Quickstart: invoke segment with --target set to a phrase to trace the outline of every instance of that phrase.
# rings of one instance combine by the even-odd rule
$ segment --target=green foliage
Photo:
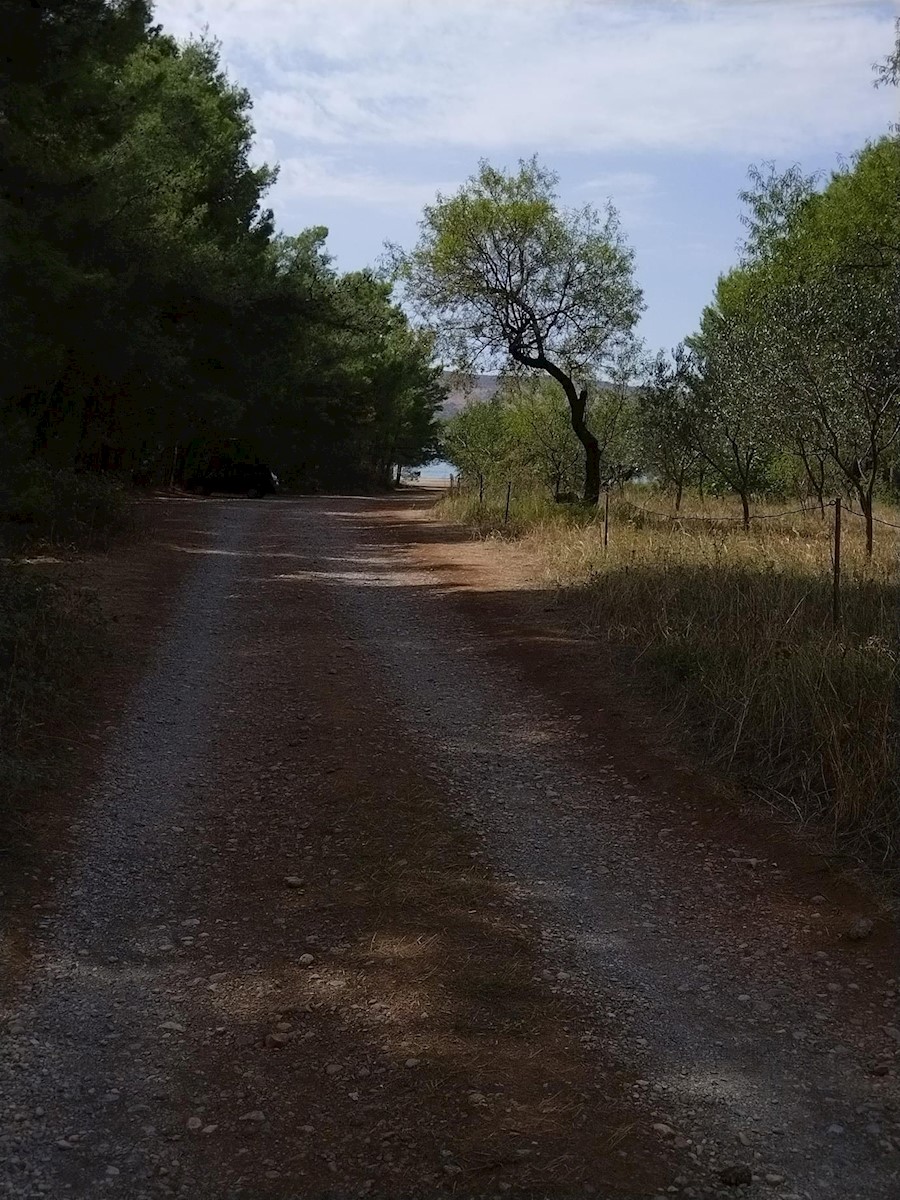
[[[686,358],[684,346],[676,348],[671,365],[661,353],[647,368],[646,376],[637,396],[637,423],[639,443],[639,459],[644,470],[652,474],[659,485],[674,492],[676,511],[680,508],[684,488],[698,483],[702,477],[702,456],[693,433],[693,399],[686,376]]]
[[[510,481],[527,490],[540,486],[555,500],[582,490],[584,482],[584,459],[561,389],[548,378],[509,376],[493,400],[469,403],[445,424],[442,453],[480,492]],[[638,414],[635,397],[627,386],[597,385],[587,412],[600,448],[600,477],[603,487],[619,486],[635,474],[640,460]]]
[[[742,265],[720,280],[715,304],[706,310],[699,333],[690,343],[696,355],[693,390],[698,399],[697,437],[705,455],[735,490],[764,488],[772,455],[787,451],[801,462],[809,490],[822,502],[826,489],[839,488],[858,500],[867,518],[870,550],[873,535],[871,515],[876,487],[900,440],[900,166],[900,138],[891,135],[863,149],[850,164],[834,173],[821,193],[794,170],[784,176],[754,177],[756,190],[745,195],[751,205],[750,233]],[[708,443],[731,446],[742,465],[725,471],[722,454],[709,453]]]
[[[132,505],[120,479],[113,476],[55,468],[40,460],[31,460],[0,475],[0,529],[8,546],[26,543],[64,544],[83,549],[105,545],[113,537],[132,526]]]
[[[610,205],[602,215],[589,205],[571,212],[559,208],[556,193],[557,176],[534,159],[521,163],[518,172],[506,173],[483,161],[478,172],[452,197],[439,196],[436,204],[424,210],[417,247],[398,261],[399,274],[426,315],[437,316],[444,346],[458,362],[468,366],[485,353],[541,368],[544,356],[580,371],[602,367],[627,339],[641,309],[640,291],[633,282],[633,255],[624,240],[616,212]]]
[[[446,454],[463,472],[492,486],[502,477],[548,488],[555,496],[583,489],[587,496],[642,474],[674,493],[676,509],[686,486],[739,495],[747,525],[754,497],[791,495],[814,500],[821,510],[837,491],[858,501],[872,542],[874,497],[900,482],[900,141],[892,134],[866,147],[823,185],[798,170],[752,169],[744,198],[747,236],[739,265],[721,277],[696,334],[674,352],[642,367],[627,338],[628,323],[612,297],[627,298],[630,258],[616,236],[613,214],[600,229],[593,211],[562,215],[555,205],[555,178],[532,160],[510,175],[486,165],[457,195],[426,209],[419,244],[400,264],[401,274],[424,311],[442,322],[443,346],[461,359],[482,352],[507,359],[509,373],[493,407],[478,406],[448,425]],[[601,345],[589,323],[605,309],[612,314],[602,376],[588,351]],[[579,290],[582,276],[608,289],[583,323],[573,317],[588,302]],[[522,373],[540,366],[545,382]]]
[[[583,480],[583,457],[580,446],[572,430],[569,411],[562,390],[550,379],[512,377],[501,391],[500,397],[505,406],[504,419],[520,474],[535,481],[557,498],[580,491]]]
[[[115,471],[166,482],[181,470],[185,447],[201,441],[251,437],[279,473],[307,485],[344,478],[384,483],[395,460],[417,463],[433,452],[436,410],[442,398],[428,337],[412,332],[385,285],[367,273],[338,277],[323,248],[325,229],[313,229],[293,238],[277,238],[263,200],[276,172],[250,163],[253,136],[248,92],[232,83],[220,66],[218,46],[207,38],[181,45],[153,26],[144,0],[49,0],[41,5],[1,4],[6,52],[0,74],[0,120],[4,157],[4,186],[0,201],[4,287],[0,299],[0,434],[16,441],[19,459],[35,457],[60,470]]]
[[[566,397],[573,431],[585,451],[585,498],[596,498],[600,485],[600,447],[587,419],[588,383],[626,349],[643,303],[633,277],[633,253],[625,242],[616,212],[610,205],[602,215],[590,205],[574,211],[560,208],[556,192],[557,177],[534,158],[520,163],[517,173],[502,172],[483,160],[478,171],[454,196],[438,196],[437,202],[424,210],[418,243],[407,255],[395,250],[395,267],[411,302],[435,329],[444,358],[467,370],[484,358],[515,368],[540,371],[554,378]]]
[[[443,453],[463,474],[477,485],[480,499],[483,497],[485,483],[511,473],[514,468],[512,431],[507,420],[507,410],[496,400],[470,403],[445,424],[443,438]]]
[[[101,628],[100,618],[91,597],[79,591],[34,578],[23,568],[0,563],[0,679],[4,680],[0,695],[0,795],[10,799],[35,771],[34,748],[43,741],[44,723],[58,716],[78,700],[78,677],[91,657],[96,656]]]
[[[420,464],[436,454],[437,415],[446,393],[441,368],[435,364],[432,337],[414,329],[392,299],[390,286],[367,271],[338,276],[324,250],[324,229],[275,242],[277,280],[285,300],[280,312],[271,314],[281,334],[265,364],[265,385],[259,400],[240,425],[245,436],[255,438],[263,455],[291,485],[303,488],[388,484],[393,467]]]

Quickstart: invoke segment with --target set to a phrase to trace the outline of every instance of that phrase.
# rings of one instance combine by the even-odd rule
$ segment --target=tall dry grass
[[[641,507],[665,512],[667,499],[636,488],[611,503],[609,548],[603,549],[602,516],[573,505],[564,509],[531,496],[514,501],[506,526],[500,498],[482,506],[465,494],[441,502],[442,516],[467,524],[483,536],[497,534],[519,538],[543,565],[548,579],[578,602],[573,610],[591,634],[632,650],[637,669],[657,683],[686,741],[724,775],[804,822],[828,828],[837,844],[887,864],[900,863],[900,762],[898,758],[898,606],[900,602],[900,530],[877,525],[875,557],[866,562],[863,523],[852,513],[844,514],[842,620],[837,628],[832,621],[832,513],[796,513],[780,519],[754,521],[748,533],[742,528],[736,503],[686,498],[680,521],[645,514]],[[881,517],[900,523],[900,514],[882,509]],[[760,513],[796,506],[760,505]]]

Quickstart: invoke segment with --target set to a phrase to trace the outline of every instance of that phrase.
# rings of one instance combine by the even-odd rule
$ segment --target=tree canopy
[[[148,0],[0,0],[5,55],[0,62],[0,266],[0,471],[31,457],[54,469],[117,473],[168,482],[217,445],[269,463],[287,482],[301,488],[387,483],[399,467],[425,462],[438,451],[438,415],[445,392],[442,367],[499,369],[508,379],[495,412],[472,417],[479,445],[500,428],[504,446],[485,470],[522,473],[561,495],[578,488],[593,502],[602,488],[640,474],[680,492],[691,483],[739,492],[748,518],[752,496],[791,489],[813,496],[820,505],[837,490],[859,503],[872,544],[875,497],[900,479],[900,137],[896,130],[867,146],[824,181],[793,169],[754,168],[744,194],[746,238],[738,263],[723,275],[696,331],[674,355],[643,362],[633,333],[643,305],[633,257],[614,206],[566,208],[559,201],[556,175],[534,157],[507,171],[485,162],[458,190],[425,208],[415,246],[392,254],[402,304],[380,272],[338,272],[329,254],[324,224],[287,235],[278,231],[266,200],[278,168],[254,161],[250,95],[227,76],[211,37],[179,43],[154,24]],[[897,47],[878,68],[876,83],[897,84]],[[465,417],[446,436],[464,456]]]
[[[0,204],[3,286],[0,294],[0,428],[8,460],[36,455],[56,467],[121,471],[157,481],[179,473],[200,444],[240,444],[298,486],[329,486],[339,481],[385,483],[394,466],[427,460],[432,451],[442,390],[429,336],[413,331],[387,286],[370,273],[338,274],[324,249],[324,227],[289,237],[278,235],[265,199],[277,171],[252,161],[251,97],[221,69],[218,46],[209,37],[180,44],[153,25],[145,0],[46,0],[38,6],[3,0],[0,9],[6,47],[0,71],[0,130],[4,167]]]
[[[603,357],[603,375],[587,359],[589,345],[598,345],[599,328],[568,325],[576,301],[558,247],[566,242],[542,187],[550,184],[534,163],[513,179],[484,166],[477,182],[427,211],[418,247],[403,262],[406,276],[425,312],[445,318],[445,345],[506,356],[512,374],[490,405],[478,404],[450,422],[446,448],[453,462],[484,485],[516,476],[562,496],[585,484],[584,460],[578,461],[570,389],[553,392],[558,367],[578,380],[585,406],[581,414],[598,451],[589,493],[639,476],[672,490],[677,510],[686,485],[738,494],[749,526],[753,497],[792,494],[810,498],[821,508],[837,493],[858,504],[872,552],[875,496],[894,492],[900,482],[900,134],[893,132],[868,145],[824,180],[803,174],[798,166],[779,173],[770,165],[752,168],[743,198],[746,236],[737,265],[721,276],[696,332],[672,353],[645,362],[627,353],[630,327],[613,305],[610,331],[617,358]],[[517,378],[515,366],[536,366],[543,353],[545,388]],[[627,295],[626,258],[619,258],[618,282],[611,295]],[[569,402],[569,429],[562,420],[563,394]],[[609,276],[598,266],[591,287]],[[520,259],[512,249],[524,241]]]
[[[873,496],[900,440],[900,142],[895,134],[865,147],[850,163],[835,172],[820,192],[793,170],[785,175],[754,176],[755,190],[747,194],[751,209],[750,231],[742,263],[719,281],[715,303],[705,310],[699,333],[689,341],[695,353],[695,394],[705,400],[710,421],[697,424],[699,442],[725,420],[722,433],[738,466],[733,486],[745,496],[764,485],[767,463],[779,447],[800,460],[808,482],[821,500],[828,480],[857,499],[866,519],[869,550],[873,541]]]
[[[467,369],[484,360],[516,370],[539,370],[557,381],[567,400],[572,428],[585,454],[584,491],[586,501],[596,501],[601,484],[601,447],[587,420],[589,382],[611,364],[627,346],[642,306],[641,293],[635,282],[633,257],[611,204],[601,213],[591,206],[569,211],[559,205],[556,192],[557,176],[534,159],[521,162],[517,172],[504,172],[483,161],[478,171],[454,196],[441,196],[424,210],[418,243],[409,253],[394,252],[395,267],[416,310],[436,332],[445,358]]]

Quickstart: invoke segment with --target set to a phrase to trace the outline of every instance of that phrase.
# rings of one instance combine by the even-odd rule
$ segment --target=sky
[[[280,174],[268,200],[284,233],[325,224],[338,268],[346,271],[376,264],[386,241],[412,246],[423,205],[461,186],[482,158],[509,168],[534,154],[557,172],[563,205],[615,203],[636,256],[636,273],[647,305],[639,330],[650,349],[669,348],[694,330],[719,274],[735,262],[742,234],[740,192],[750,164],[768,162],[826,174],[900,117],[898,91],[873,88],[872,64],[889,53],[900,3],[809,0],[165,0],[156,6],[156,19],[181,38],[207,30],[220,41],[226,69],[254,96],[255,159],[280,164]]]

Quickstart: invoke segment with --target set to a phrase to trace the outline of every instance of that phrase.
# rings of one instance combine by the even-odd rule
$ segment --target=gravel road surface
[[[513,553],[463,541],[429,519],[426,498],[412,497],[186,502],[164,533],[172,556],[191,563],[157,633],[157,651],[124,705],[78,813],[73,840],[42,881],[26,969],[5,985],[0,1055],[0,1195],[23,1197],[547,1196],[739,1196],[813,1200],[894,1200],[900,1193],[898,943],[872,900],[825,875],[798,883],[789,834],[759,844],[751,824],[705,825],[649,749],[596,732],[600,715],[568,686],[574,646]],[[847,936],[855,919],[869,914],[877,926],[867,939]]]

